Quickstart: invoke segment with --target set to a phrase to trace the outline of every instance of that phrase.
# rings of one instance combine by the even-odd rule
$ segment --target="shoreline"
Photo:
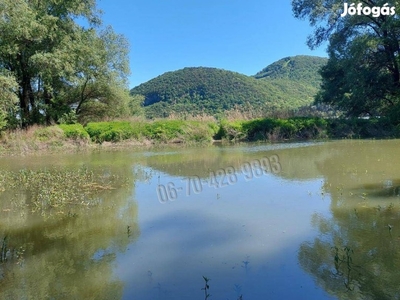
[[[119,121],[88,123],[85,127],[80,124],[41,126],[33,126],[26,129],[8,130],[0,133],[0,157],[38,155],[56,153],[79,153],[93,151],[112,151],[122,149],[152,149],[168,147],[206,146],[213,145],[235,144],[243,142],[283,143],[288,142],[348,139],[394,139],[400,137],[400,125],[390,123],[388,120],[378,119],[327,119],[307,117],[287,119],[271,119],[235,120],[231,121],[223,120],[219,122],[215,121],[164,120],[150,121]]]

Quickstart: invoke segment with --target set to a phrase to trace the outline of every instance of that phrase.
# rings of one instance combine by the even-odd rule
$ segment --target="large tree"
[[[73,106],[78,114],[84,114],[83,107],[92,105],[105,107],[101,113],[110,108],[110,116],[120,113],[115,111],[124,105],[123,101],[128,101],[129,96],[127,91],[126,78],[129,73],[128,60],[128,45],[123,36],[114,33],[110,26],[106,28],[101,27],[100,13],[96,8],[96,0],[0,0],[0,69],[14,77],[17,83],[17,88],[13,90],[18,96],[20,110],[17,117],[26,125],[56,120],[64,113],[68,113]]]
[[[14,77],[10,75],[3,72],[3,74],[0,73],[0,131],[7,125],[7,116],[15,114],[16,109],[16,105],[18,101],[18,99],[15,93],[18,87],[18,85]]]
[[[387,9],[379,9],[379,14],[364,14],[364,13],[341,16],[344,10],[344,0],[292,0],[292,6],[295,17],[308,20],[315,29],[314,33],[309,37],[307,42],[310,48],[315,48],[328,41],[328,49],[329,60],[327,65],[321,69],[321,74],[323,79],[321,91],[317,97],[316,101],[333,105],[345,111],[350,116],[370,115],[375,116],[389,115],[397,119],[400,111],[400,62],[399,58],[400,48],[399,42],[400,38],[400,18],[387,8],[400,7],[400,1],[391,1],[369,0],[359,1],[359,7],[370,7],[363,11],[369,13],[373,7],[380,8],[386,7]]]

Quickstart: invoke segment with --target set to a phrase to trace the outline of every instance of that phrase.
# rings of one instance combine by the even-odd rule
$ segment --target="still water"
[[[400,275],[400,140],[383,141],[333,141],[320,143],[263,144],[193,148],[175,148],[147,151],[123,151],[0,159],[0,299],[9,299],[256,299],[400,299],[399,281]],[[209,280],[206,290],[203,276]]]

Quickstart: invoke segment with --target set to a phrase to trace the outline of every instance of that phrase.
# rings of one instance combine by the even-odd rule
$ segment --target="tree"
[[[8,75],[0,73],[0,132],[7,125],[10,120],[8,120],[9,117],[15,115],[16,106],[18,99],[15,93],[18,87],[18,85],[13,76]]]
[[[34,0],[30,1],[16,0],[0,0],[0,30],[3,34],[0,38],[0,69],[6,70],[14,76],[18,84],[18,95],[20,110],[20,117],[24,125],[36,123],[56,121],[60,116],[69,111],[74,107],[79,116],[82,105],[87,102],[94,101],[102,103],[107,107],[119,108],[119,104],[105,99],[110,95],[110,91],[126,90],[126,78],[129,73],[128,60],[128,44],[124,37],[114,33],[111,27],[101,29],[100,13],[96,10],[95,0],[67,0],[63,1],[45,0]]]
[[[321,91],[316,98],[317,102],[330,104],[347,112],[349,116],[369,115],[374,116],[390,115],[397,118],[400,111],[400,74],[399,59],[400,47],[399,43],[400,35],[400,19],[395,15],[391,15],[389,8],[396,6],[400,1],[365,0],[360,2],[360,7],[370,7],[365,12],[371,11],[373,7],[379,8],[379,17],[371,14],[357,14],[341,17],[344,7],[343,1],[335,0],[292,0],[292,6],[295,17],[303,19],[307,18],[316,31],[308,38],[307,42],[310,48],[318,47],[327,41],[329,59],[328,64],[321,69],[322,81]]]

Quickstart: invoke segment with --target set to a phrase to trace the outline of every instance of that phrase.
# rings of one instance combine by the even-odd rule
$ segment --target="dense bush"
[[[211,141],[213,137],[216,133],[219,127],[216,123],[195,121],[173,120],[159,120],[161,121],[147,122],[130,122],[126,121],[104,122],[98,122],[88,123],[85,128],[93,141],[99,143],[106,141],[115,142],[130,139],[140,139],[144,138],[158,142],[194,142]]]
[[[65,124],[36,129],[35,137],[42,141],[65,138],[78,139],[90,139],[98,144],[105,141],[112,142],[118,142],[124,140],[139,140],[146,139],[154,142],[169,143],[188,143],[209,142],[213,140],[225,139],[231,141],[270,141],[330,138],[380,138],[400,136],[400,126],[391,123],[389,119],[384,118],[374,119],[331,119],[304,117],[293,117],[295,118],[281,119],[265,118],[261,119],[228,121],[223,119],[219,123],[212,121],[175,120],[140,121],[134,122],[125,121],[99,122],[88,123],[85,128],[80,124]]]
[[[184,127],[186,122],[179,120],[168,120],[164,121],[157,121],[150,123],[146,124],[146,129],[144,133],[148,138],[158,140],[167,141],[176,138],[185,134]]]
[[[93,142],[101,143],[105,141],[116,142],[132,138],[138,138],[138,130],[135,129],[130,122],[126,121],[114,121],[112,122],[92,122],[87,124],[85,128],[91,138]]]
[[[163,142],[173,141],[180,142],[194,142],[211,141],[213,136],[215,135],[218,129],[217,124],[208,122],[193,121],[175,120],[161,120],[146,124],[146,129],[143,133],[147,138],[158,141]]]
[[[62,129],[64,133],[65,137],[73,139],[87,139],[89,138],[89,134],[88,133],[81,124],[62,124],[57,126]]]
[[[329,120],[328,133],[329,137],[336,138],[379,138],[398,137],[400,133],[396,128],[395,124],[394,124],[387,118],[375,118],[367,119],[351,118],[346,119],[333,119]]]
[[[246,140],[250,141],[265,140],[299,139],[320,138],[326,137],[327,126],[328,124],[326,120],[319,118],[298,118],[280,119],[270,119],[270,118],[228,122],[223,120],[221,123],[221,127],[216,137],[221,138],[225,138],[231,140]]]

